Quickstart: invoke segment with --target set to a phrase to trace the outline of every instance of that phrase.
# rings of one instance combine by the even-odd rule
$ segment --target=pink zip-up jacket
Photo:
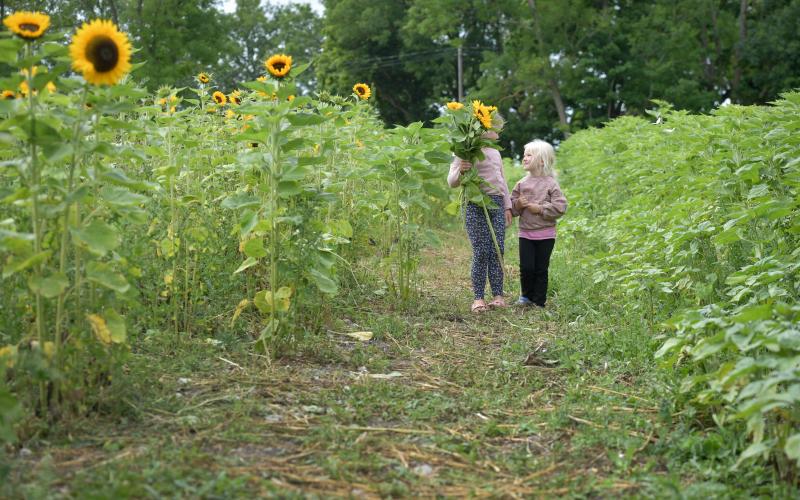
[[[558,218],[566,213],[567,201],[557,181],[552,177],[533,177],[527,175],[517,183],[511,192],[512,214],[520,217],[519,227],[520,231],[534,231],[554,227]],[[535,214],[530,210],[523,207],[519,201],[520,196],[526,197],[528,202],[539,204],[542,208],[542,214]]]
[[[504,209],[511,209],[512,205],[507,183],[505,178],[502,159],[498,150],[491,148],[481,148],[486,158],[475,163],[472,168],[476,168],[479,176],[491,185],[482,185],[482,191],[488,195],[498,195],[504,197]],[[459,187],[460,183],[460,179],[461,175],[459,166],[461,161],[459,157],[454,157],[448,176],[448,183],[451,188]]]

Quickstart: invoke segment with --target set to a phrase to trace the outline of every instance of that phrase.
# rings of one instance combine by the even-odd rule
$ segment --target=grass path
[[[557,248],[552,277],[557,295],[548,311],[512,308],[476,316],[469,313],[468,268],[470,253],[464,237],[456,232],[442,234],[443,245],[425,252],[421,298],[409,311],[393,310],[389,302],[379,298],[336,313],[329,334],[310,349],[267,366],[245,350],[232,352],[197,339],[172,352],[147,340],[131,362],[134,389],[124,398],[126,409],[72,423],[61,434],[29,442],[12,461],[12,493],[33,498],[47,496],[141,497],[326,496],[358,497],[401,496],[489,496],[500,497],[649,495],[682,480],[669,475],[660,456],[666,433],[662,405],[656,398],[659,380],[646,366],[650,358],[574,303],[558,296],[560,283],[570,279],[567,250]],[[368,330],[376,335],[371,342],[360,342],[341,333]],[[516,291],[518,276],[511,268],[508,288]],[[515,246],[510,239],[509,268],[516,262]]]

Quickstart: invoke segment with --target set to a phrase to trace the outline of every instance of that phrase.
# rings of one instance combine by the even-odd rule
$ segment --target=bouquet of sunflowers
[[[499,149],[495,139],[487,136],[487,132],[498,132],[502,130],[503,122],[498,114],[496,107],[484,105],[480,100],[474,100],[467,106],[458,102],[450,102],[446,104],[447,114],[433,121],[444,124],[449,133],[450,151],[459,158],[473,163],[485,159],[481,148],[488,147]],[[481,205],[494,206],[494,202],[481,191],[481,185],[487,182],[478,176],[477,170],[472,168],[462,176],[460,182],[462,187],[461,204],[468,201]]]
[[[480,100],[473,100],[467,107],[458,102],[447,102],[447,114],[435,121],[445,124],[449,131],[450,149],[457,157],[474,163],[485,158],[480,148],[487,147],[497,148],[495,140],[485,137],[485,133],[489,131],[501,132],[502,122],[497,113],[497,107],[484,105]]]

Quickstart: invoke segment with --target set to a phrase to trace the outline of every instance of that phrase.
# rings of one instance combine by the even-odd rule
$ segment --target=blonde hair
[[[555,166],[556,159],[554,149],[552,145],[542,140],[537,139],[524,145],[524,154],[531,154],[536,159],[542,159],[542,167],[537,169],[536,176],[552,177],[556,177]]]

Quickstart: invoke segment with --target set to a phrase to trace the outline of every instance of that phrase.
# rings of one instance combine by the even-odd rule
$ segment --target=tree
[[[295,64],[312,61],[318,58],[322,48],[322,19],[307,5],[297,5],[275,6],[268,3],[262,7],[260,0],[238,0],[236,10],[229,21],[231,36],[236,48],[229,54],[230,70],[226,78],[232,86],[238,81],[252,80],[265,73],[264,61],[273,54],[280,53],[291,55]],[[316,87],[316,76],[313,64],[298,80],[301,87],[308,90]]]

